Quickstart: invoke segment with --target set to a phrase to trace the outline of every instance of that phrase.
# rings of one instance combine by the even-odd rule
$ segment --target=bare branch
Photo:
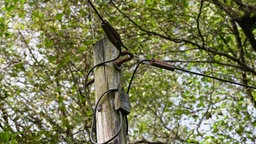
[[[200,29],[200,21],[199,20],[202,12],[203,4],[204,0],[201,0],[200,5],[199,11],[197,19],[196,18],[198,32],[200,37],[201,37],[202,43],[202,47],[204,47],[205,43],[205,42],[204,38]]]

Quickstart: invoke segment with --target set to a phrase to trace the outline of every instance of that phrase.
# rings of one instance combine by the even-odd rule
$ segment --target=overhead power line
[[[200,73],[195,72],[180,68],[176,67],[174,67],[174,69],[188,73],[201,76],[204,77],[205,77],[213,79],[220,81],[229,83],[245,87],[247,88],[256,89],[256,87],[254,86],[247,85],[240,83],[224,79],[223,79],[216,77],[208,75],[207,75]]]
[[[127,93],[129,93],[132,82],[134,78],[138,68],[142,63],[156,67],[164,69],[171,71],[177,70],[188,73],[195,75],[196,75],[209,78],[228,83],[241,86],[244,87],[254,89],[256,89],[256,87],[254,86],[247,85],[233,81],[228,80],[212,76],[196,72],[187,70],[182,68],[177,67],[166,62],[153,59],[149,60],[140,60],[135,69],[133,73],[130,81],[129,84],[127,91]]]

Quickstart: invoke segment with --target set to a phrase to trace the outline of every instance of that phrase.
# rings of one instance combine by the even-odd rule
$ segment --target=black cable
[[[200,73],[195,72],[180,68],[176,67],[173,66],[174,69],[185,72],[192,74],[197,75],[204,77],[205,77],[213,79],[220,81],[229,83],[245,87],[247,88],[256,89],[256,87],[254,86],[247,85],[232,81],[224,79],[223,79],[216,77],[211,76]],[[140,64],[146,61],[152,61],[150,60],[141,60],[137,65],[134,71],[130,81],[129,84],[127,91],[128,94],[130,89],[130,88],[132,84],[132,82],[134,78],[136,72]]]
[[[119,111],[120,121],[120,125],[117,131],[113,136],[113,137],[106,141],[102,143],[95,142],[93,138],[93,131],[96,132],[96,111],[100,102],[100,101],[105,95],[107,93],[111,91],[118,91],[118,89],[110,89],[108,90],[101,95],[97,101],[95,106],[94,115],[91,127],[90,134],[90,141],[94,144],[105,144],[111,141],[117,137],[121,130],[123,123],[123,115],[121,111]]]
[[[88,0],[89,3],[94,10],[95,12],[98,16],[103,23],[104,21],[104,20],[99,13],[90,0]]]
[[[140,65],[141,64],[144,62],[148,61],[148,62],[151,60],[143,60],[139,61],[139,62],[136,67],[133,73],[128,86],[127,90],[127,94],[129,94],[129,91],[132,84],[132,82],[134,78],[138,68]]]
[[[134,78],[138,68],[140,65],[141,64],[146,61],[151,61],[149,60],[143,60],[139,61],[139,62],[136,66],[131,78],[129,82],[129,84],[127,90],[127,94],[129,94],[129,91],[132,84],[132,82]],[[126,115],[125,117],[127,129],[126,127],[126,134],[128,134],[128,119]]]
[[[256,89],[256,87],[255,86],[251,86],[239,83],[232,81],[227,80],[216,77],[211,76],[195,72],[191,71],[176,67],[174,67],[174,69],[185,72],[192,74],[193,74],[209,78],[214,79],[220,81],[229,83],[241,86],[248,88]]]
[[[119,53],[117,57],[113,59],[99,63],[93,66],[89,71],[86,76],[84,84],[84,91],[86,88],[86,84],[88,80],[89,76],[95,68],[110,62],[112,62],[118,59],[121,55],[121,51],[119,51]],[[89,99],[89,96],[87,92],[85,92],[85,95],[88,102],[91,108],[92,112],[93,112],[92,104],[91,103]]]

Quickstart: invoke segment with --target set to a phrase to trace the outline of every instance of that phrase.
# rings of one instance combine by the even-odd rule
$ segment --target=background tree
[[[100,21],[86,1],[73,0],[56,1],[6,0],[0,2],[1,7],[0,18],[0,99],[0,141],[14,143],[89,143],[89,130],[91,122],[91,114],[90,107],[84,95],[86,92],[91,93],[90,100],[93,104],[93,86],[84,89],[83,83],[88,71],[93,65],[92,44],[104,37],[103,31],[100,27]],[[133,71],[139,59],[149,59],[153,58],[168,61],[177,67],[249,85],[255,85],[256,64],[256,4],[251,0],[203,0],[199,1],[191,0],[173,0],[169,1],[161,0],[145,0],[141,1],[121,0],[119,1],[93,1],[104,18],[108,20],[118,31],[121,35],[124,43],[137,58],[125,65],[123,70],[125,83],[127,87]],[[256,138],[256,95],[255,90],[177,71],[172,72],[143,65],[138,69],[130,91],[130,96],[133,108],[129,117],[129,143],[182,143],[186,142],[203,143],[253,143]]]

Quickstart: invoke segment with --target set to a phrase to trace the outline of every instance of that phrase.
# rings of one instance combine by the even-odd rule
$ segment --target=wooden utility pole
[[[107,92],[101,100],[97,109],[96,110],[96,125],[97,143],[103,143],[112,138],[117,132],[121,123],[119,112],[115,110],[114,98],[118,91],[119,90],[109,91],[108,93],[107,91],[111,89],[122,89],[121,76],[121,71],[115,68],[112,62],[111,62],[98,67],[97,67],[94,72],[96,103],[105,92]],[[94,47],[94,63],[95,65],[99,63],[107,61],[115,58],[118,56],[119,52],[112,44],[108,39],[104,39],[97,42]],[[125,117],[122,114],[122,127],[120,132],[118,136],[109,143],[118,144],[127,144],[126,133],[126,127],[127,129]]]

